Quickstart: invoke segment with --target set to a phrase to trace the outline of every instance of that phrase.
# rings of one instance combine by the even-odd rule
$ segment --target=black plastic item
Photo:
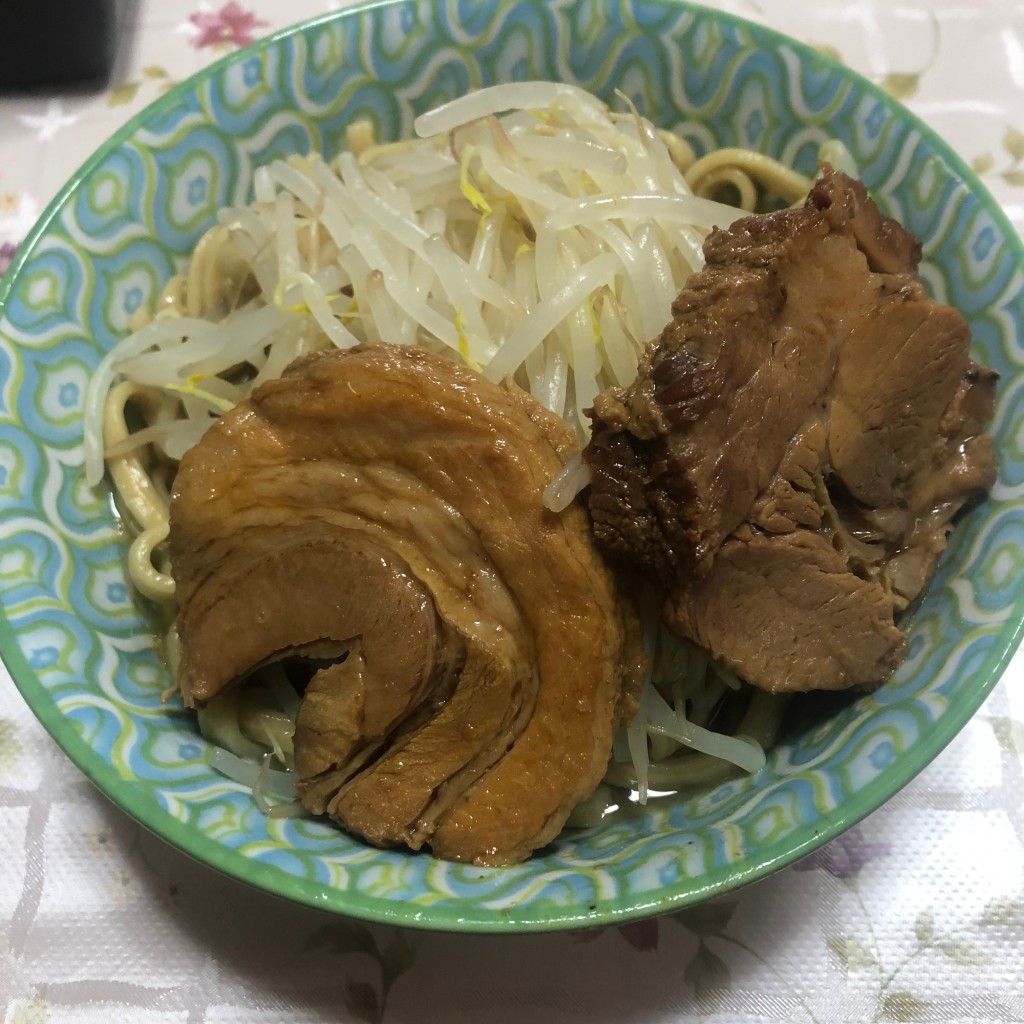
[[[56,86],[102,86],[107,80],[113,64],[117,46],[116,0],[0,0],[0,89],[39,89]]]

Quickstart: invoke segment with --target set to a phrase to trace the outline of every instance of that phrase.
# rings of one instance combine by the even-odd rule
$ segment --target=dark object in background
[[[103,86],[110,74],[117,47],[116,0],[0,0],[0,89],[35,89],[66,85]]]

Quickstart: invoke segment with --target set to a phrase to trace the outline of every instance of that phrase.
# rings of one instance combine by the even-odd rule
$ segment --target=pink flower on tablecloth
[[[4,242],[0,247],[0,277],[4,274],[12,263],[17,251],[17,245],[9,242]]]
[[[231,0],[218,11],[199,11],[189,15],[188,19],[199,31],[191,40],[192,45],[198,49],[226,43],[243,47],[254,41],[256,28],[269,26],[269,22],[257,18],[253,12],[245,10],[235,0]]]
[[[823,847],[817,850],[794,865],[794,870],[805,871],[820,868],[838,879],[847,880],[856,877],[867,863],[888,855],[891,849],[889,843],[872,843],[866,841],[860,828],[854,827]]]

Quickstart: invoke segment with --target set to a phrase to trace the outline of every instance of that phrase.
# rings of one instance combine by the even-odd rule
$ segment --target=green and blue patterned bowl
[[[1011,656],[1021,632],[1024,564],[1024,281],[1021,243],[977,180],[934,134],[872,85],[811,49],[731,17],[665,0],[404,0],[347,10],[278,34],[226,59],[172,91],[129,123],[80,170],[43,216],[0,288],[0,505],[3,657],[27,701],[64,750],[115,802],[168,841],[228,874],[296,901],[369,919],[444,929],[496,931],[541,930],[617,921],[683,906],[750,882],[802,856],[879,806],[927,764],[978,708]],[[658,123],[682,132],[700,152],[719,145],[753,146],[812,173],[819,144],[833,136],[846,143],[879,203],[925,241],[924,277],[935,296],[962,309],[974,332],[976,357],[1003,374],[995,423],[1000,469],[993,496],[964,519],[912,623],[909,659],[889,684],[791,728],[761,773],[685,798],[668,799],[584,833],[568,833],[525,865],[495,871],[442,863],[423,855],[371,849],[316,821],[267,820],[244,789],[213,773],[192,716],[160,697],[169,682],[123,570],[124,545],[107,494],[90,492],[82,477],[82,397],[89,375],[139,306],[150,302],[222,206],[247,200],[255,167],[273,158],[314,148],[333,152],[353,118],[371,118],[385,138],[408,134],[415,114],[474,87],[527,77],[577,81],[611,101],[619,88]]]

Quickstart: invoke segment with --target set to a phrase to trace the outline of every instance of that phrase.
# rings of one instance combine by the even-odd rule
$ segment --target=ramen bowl
[[[699,7],[658,0],[399,1],[347,9],[279,33],[236,53],[167,93],[109,140],[68,183],[25,242],[0,291],[0,379],[3,408],[0,454],[2,655],[21,693],[65,752],[114,802],[160,836],[215,869],[291,900],[362,918],[427,928],[504,932],[580,927],[678,909],[763,877],[810,852],[881,805],[931,761],[980,706],[1014,651],[1024,615],[1018,580],[1024,575],[1024,436],[1022,244],[973,174],[930,130],[878,89],[826,56],[760,27]],[[163,695],[171,681],[125,571],[125,540],[107,491],[89,489],[82,473],[82,408],[86,385],[103,354],[127,331],[133,312],[151,302],[222,208],[248,200],[256,167],[288,154],[337,150],[348,122],[368,118],[385,140],[410,135],[415,115],[478,86],[534,78],[576,82],[614,104],[619,90],[660,126],[678,131],[699,152],[735,145],[762,150],[811,175],[821,143],[841,139],[880,206],[924,241],[923,279],[934,296],[961,309],[974,333],[974,358],[1001,372],[995,431],[1000,480],[989,498],[965,514],[927,592],[908,620],[910,656],[892,679],[872,693],[805,703],[789,720],[760,773],[639,806],[584,831],[568,831],[524,864],[496,870],[441,862],[421,853],[371,848],[320,820],[265,818],[250,791],[216,773],[193,715]]]

